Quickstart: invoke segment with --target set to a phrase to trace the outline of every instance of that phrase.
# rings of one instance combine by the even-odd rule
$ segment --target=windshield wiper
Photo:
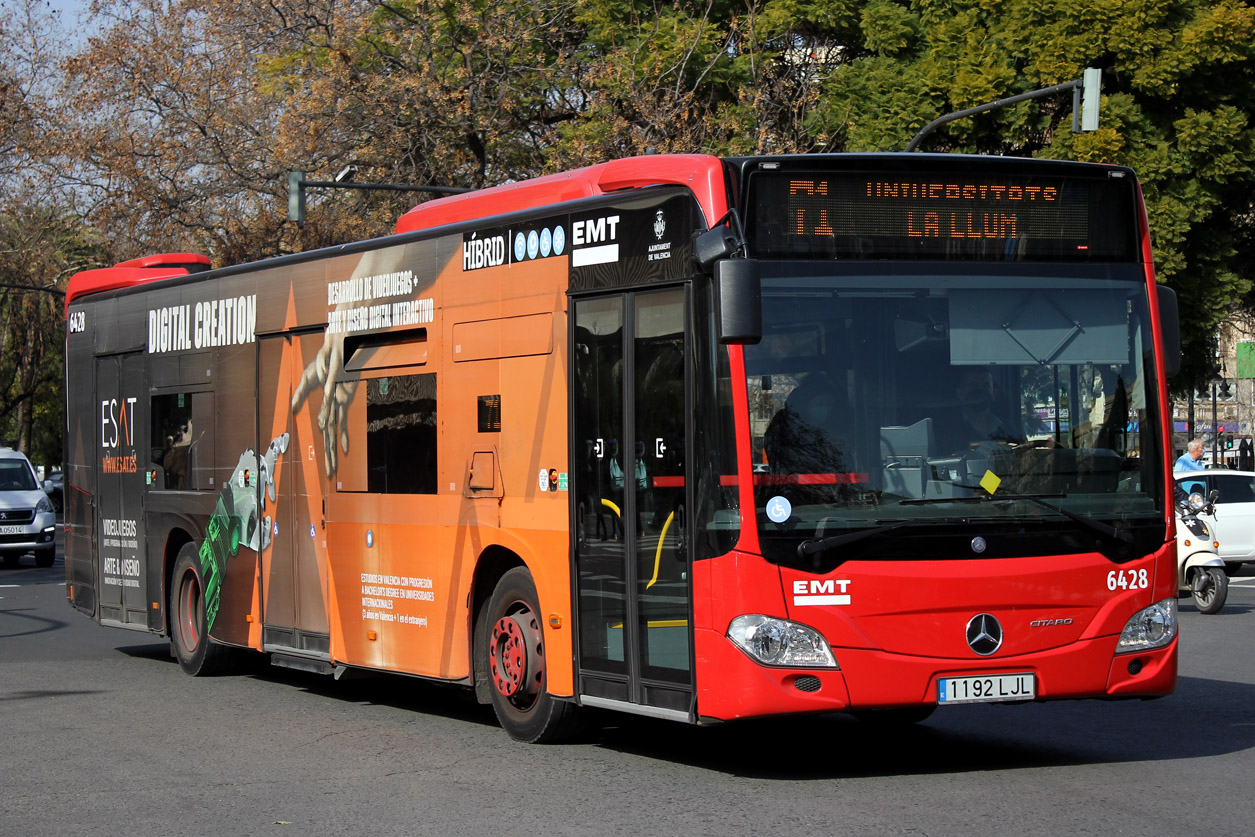
[[[918,524],[919,521],[900,521],[891,524],[822,538],[807,540],[800,543],[797,548],[797,553],[800,558],[807,559],[815,558],[832,549],[854,543],[869,538],[881,535],[895,529],[912,524]]]
[[[1015,501],[1027,501],[1054,512],[1058,513],[1096,533],[1124,544],[1133,544],[1134,538],[1128,531],[1089,517],[1077,514],[1055,504],[1047,502],[1046,498],[1066,498],[1067,494],[1009,494],[995,496],[987,493],[974,495],[970,497],[909,499],[899,501],[900,505],[927,505],[945,503],[977,503]],[[977,488],[970,486],[957,486],[965,488]]]

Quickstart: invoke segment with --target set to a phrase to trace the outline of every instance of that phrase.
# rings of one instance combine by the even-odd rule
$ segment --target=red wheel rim
[[[179,606],[177,615],[175,613],[177,631],[180,643],[185,650],[193,651],[199,646],[200,636],[198,618],[201,600],[200,586],[194,573],[186,571],[180,581],[177,598]]]
[[[491,678],[497,691],[517,706],[524,708],[529,707],[539,692],[543,663],[542,647],[539,626],[530,611],[524,610],[503,616],[494,624],[489,643],[489,662]]]

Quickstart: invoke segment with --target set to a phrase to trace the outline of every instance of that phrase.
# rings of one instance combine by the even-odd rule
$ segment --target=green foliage
[[[12,204],[0,216],[0,440],[14,444],[38,464],[58,465],[62,460],[64,401],[62,389],[65,324],[63,292],[67,278],[75,271],[92,264],[97,252],[90,235],[84,232],[77,221],[57,211],[38,206]]]
[[[172,249],[194,228],[223,254],[263,255],[276,247],[282,222],[268,218],[268,199],[281,208],[287,170],[301,169],[322,180],[351,160],[364,180],[480,186],[647,151],[725,154],[903,150],[924,125],[944,114],[1079,78],[1086,66],[1105,70],[1099,131],[1072,134],[1072,97],[1066,93],[947,123],[924,140],[920,150],[1046,157],[1128,165],[1138,173],[1146,195],[1158,277],[1178,291],[1182,303],[1188,386],[1206,362],[1218,322],[1236,307],[1255,308],[1255,125],[1255,6],[1243,0],[704,0],[344,0],[336,3],[100,0],[119,20],[71,63],[66,134],[81,141],[43,150],[55,172],[86,166],[98,191],[94,217],[111,229],[143,229],[144,241],[126,243],[133,252]],[[386,198],[336,194],[311,203],[311,222],[292,247],[385,233],[396,211]],[[137,37],[162,50],[134,50]]]
[[[821,93],[805,120],[811,150],[900,151],[925,124],[944,114],[1078,78],[1087,66],[1105,69],[1100,130],[1090,134],[1071,134],[1072,103],[1069,94],[1028,102],[946,124],[924,140],[920,150],[1039,156],[1129,165],[1139,174],[1146,195],[1158,277],[1178,290],[1182,305],[1187,384],[1203,373],[1218,324],[1234,307],[1252,305],[1255,163],[1252,105],[1255,100],[1255,8],[1238,0],[881,0],[836,4],[826,17],[806,2],[768,3],[777,32],[792,29],[801,38],[843,37],[843,59],[834,72],[818,81]]]

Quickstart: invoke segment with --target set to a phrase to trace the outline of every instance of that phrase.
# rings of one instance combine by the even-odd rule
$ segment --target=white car
[[[1228,573],[1233,574],[1246,562],[1255,562],[1255,471],[1206,470],[1202,471],[1177,471],[1173,477],[1188,493],[1198,490],[1205,496],[1213,489],[1218,491],[1214,516],[1200,515],[1201,519],[1215,524],[1219,535],[1219,557],[1225,562]]]
[[[34,553],[37,567],[52,567],[55,555],[55,516],[52,502],[40,486],[30,462],[21,452],[5,447],[0,447],[0,553],[6,566],[15,566],[23,554]]]

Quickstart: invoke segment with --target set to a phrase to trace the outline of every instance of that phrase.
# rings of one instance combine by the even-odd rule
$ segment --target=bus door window
[[[635,486],[634,518],[636,526],[637,590],[640,600],[641,661],[646,676],[687,682],[689,666],[688,623],[688,552],[685,534],[686,457],[685,293],[681,290],[637,294],[634,299],[635,435],[632,478]]]
[[[624,586],[624,488],[622,439],[624,433],[623,416],[624,308],[619,297],[579,300],[575,305],[574,367],[573,376],[575,428],[574,439],[583,439],[588,458],[584,468],[576,472],[577,567],[579,591],[579,635],[581,667],[622,675],[627,673],[625,633],[627,602]],[[627,699],[627,690],[611,692],[616,699]]]

